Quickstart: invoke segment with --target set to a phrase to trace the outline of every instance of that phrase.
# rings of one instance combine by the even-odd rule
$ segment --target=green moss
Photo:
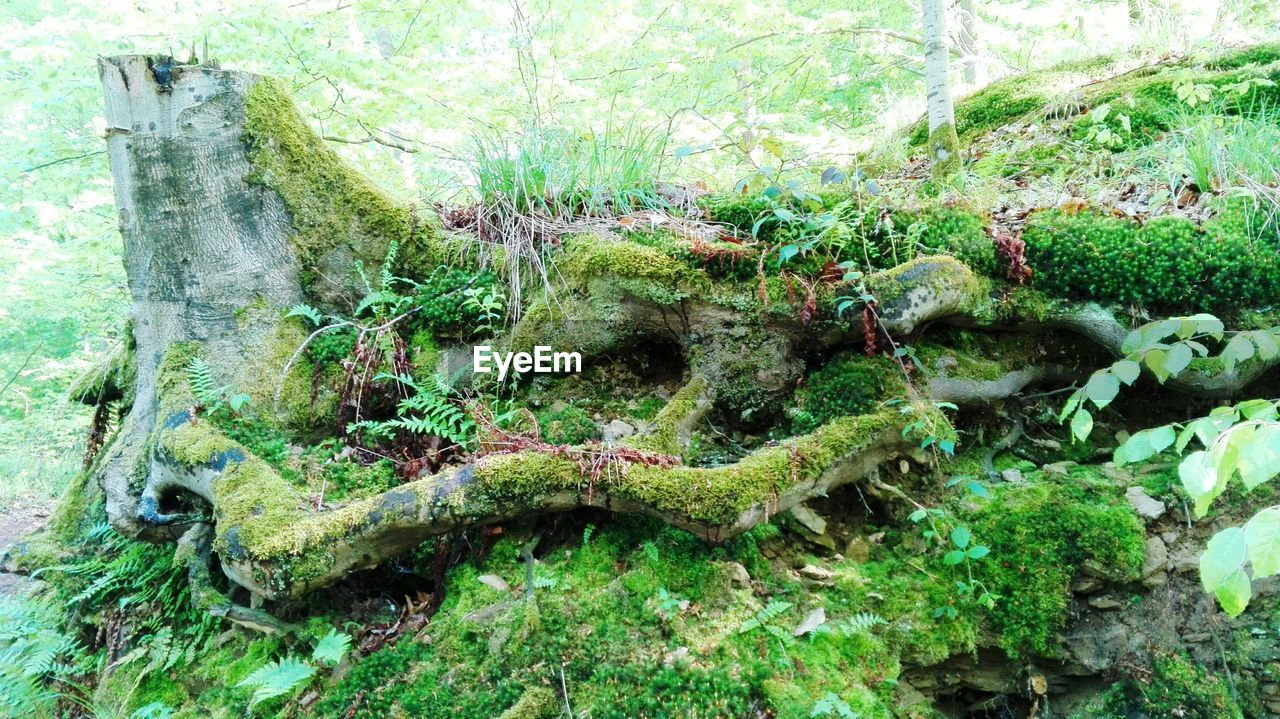
[[[686,448],[680,446],[680,434],[692,431],[691,427],[685,426],[687,420],[701,402],[705,401],[709,389],[707,381],[702,376],[696,376],[683,387],[663,406],[654,419],[649,434],[636,440],[633,444],[639,448],[678,456],[684,454]]]
[[[90,405],[96,405],[101,402],[123,401],[124,406],[132,405],[137,373],[136,344],[133,335],[131,322],[126,322],[121,334],[121,342],[108,356],[74,382],[68,391],[68,397],[74,401]]]
[[[557,444],[577,445],[598,438],[600,433],[599,428],[587,412],[569,404],[563,408],[536,413],[536,417],[542,437],[545,441]]]
[[[1141,716],[1157,719],[1239,719],[1243,714],[1228,685],[1221,677],[1192,662],[1183,654],[1162,651],[1153,658],[1150,673],[1115,684],[1107,695],[1105,707],[1107,719],[1120,719],[1124,717]]]
[[[368,180],[345,165],[332,149],[310,129],[297,111],[284,85],[274,78],[258,78],[246,96],[245,132],[254,171],[249,180],[277,190],[289,209],[295,233],[293,240],[304,268],[317,274],[303,279],[325,283],[324,275],[350,280],[352,263],[358,260],[372,268],[384,260],[391,242],[399,244],[397,273],[413,278],[423,278],[444,260],[445,249],[434,213],[417,213],[394,202]]]
[[[836,419],[812,433],[778,446],[757,450],[735,464],[711,468],[631,466],[625,475],[611,478],[610,491],[666,513],[709,524],[729,524],[750,507],[766,504],[792,484],[816,477],[834,463],[864,449],[885,432],[897,433],[908,416],[896,408],[872,414]],[[585,490],[579,468],[570,460],[542,455],[511,455],[489,458],[475,468],[475,477],[495,504],[522,498],[538,497],[560,490]],[[934,423],[944,435],[949,426],[939,412],[926,405],[913,408],[918,418]],[[699,487],[695,493],[689,487]]]
[[[1111,58],[1102,56],[1083,61],[1069,62],[1042,70],[1002,78],[954,103],[955,129],[961,140],[966,143],[981,135],[1039,111],[1048,111],[1056,93],[1085,82],[1091,77],[1104,73],[1115,61]],[[929,138],[927,124],[922,121],[911,127],[908,136],[914,146],[924,146]]]
[[[498,719],[551,719],[560,715],[561,704],[555,692],[545,687],[535,687],[526,691],[521,697],[518,702],[502,713]]]
[[[1155,218],[1142,227],[1124,219],[1090,213],[1068,214],[1058,211],[1037,212],[1029,221],[1024,232],[1028,261],[1035,273],[1034,287],[1052,295],[1142,306],[1148,309],[1171,311],[1194,310],[1219,311],[1268,306],[1280,302],[1280,259],[1273,246],[1252,237],[1236,212],[1228,208],[1220,217],[1199,228],[1187,220],[1175,217]]]
[[[1230,50],[1208,62],[1207,67],[1216,70],[1229,70],[1242,68],[1248,65],[1268,65],[1273,63],[1280,62],[1280,43],[1264,43],[1248,47]]]
[[[906,392],[901,370],[894,361],[883,357],[869,357],[851,353],[834,358],[808,376],[803,386],[796,394],[795,427],[800,432],[809,431],[838,417],[863,414],[871,411],[886,400]]]
[[[1003,487],[971,518],[974,540],[990,547],[990,556],[976,565],[975,574],[998,599],[989,618],[1002,646],[1015,658],[1024,652],[1053,656],[1058,652],[1055,634],[1067,620],[1070,582],[1083,562],[1105,568],[1121,579],[1135,580],[1143,562],[1145,539],[1142,524],[1112,485],[1083,473],[1058,482],[1046,480],[1025,488]]]

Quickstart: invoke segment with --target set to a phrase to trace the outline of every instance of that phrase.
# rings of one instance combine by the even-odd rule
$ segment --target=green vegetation
[[[1034,270],[1036,288],[1060,296],[1128,304],[1167,312],[1234,309],[1268,306],[1280,301],[1280,262],[1273,243],[1266,243],[1251,236],[1237,206],[1227,208],[1223,217],[1200,227],[1182,218],[1157,218],[1142,226],[1128,220],[1086,212],[1071,215],[1056,210],[1037,213],[1029,222],[1024,236],[1029,264]]]
[[[1133,679],[1116,685],[1107,696],[1105,708],[1107,717],[1122,718],[1138,714],[1154,717],[1186,717],[1194,719],[1238,718],[1244,716],[1225,680],[1192,663],[1183,654],[1161,653],[1154,658],[1151,674],[1143,680]]]
[[[0,599],[0,714],[113,719],[363,717],[903,719],[965,708],[975,716],[1090,693],[1099,717],[1266,717],[1276,669],[1275,599],[1251,584],[1280,572],[1280,509],[1258,509],[1280,464],[1280,408],[1272,377],[1241,387],[1280,358],[1279,44],[1215,52],[1173,44],[1173,35],[1245,41],[1274,30],[1276,7],[1207,17],[1192,3],[1141,3],[1143,18],[1083,0],[978,10],[979,56],[957,44],[955,130],[962,150],[930,178],[925,124],[896,127],[921,109],[916,8],[901,3],[711,4],[465,3],[436,12],[379,0],[334,7],[227,0],[215,15],[76,1],[10,9],[0,19],[7,129],[0,132],[0,269],[18,280],[0,290],[0,508],[35,503],[24,530],[58,489],[70,487],[47,532],[18,543],[3,562],[35,573],[32,595]],[[147,142],[147,128],[103,128],[93,59],[129,50],[149,51],[157,103],[192,103],[180,129],[193,136],[244,121],[250,164],[234,177],[235,212],[280,211],[298,266],[230,269],[299,274],[298,290],[232,307],[188,303],[178,344],[138,351],[157,326],[127,323],[118,234],[101,140]],[[224,67],[253,68],[244,116],[209,117],[161,76],[206,71],[153,54],[203,36]],[[1156,577],[1187,633],[1211,622],[1213,642],[1114,646],[1084,658],[1071,632],[1163,621],[1142,611]],[[547,344],[588,359],[578,376],[517,376],[501,386],[466,370],[475,343],[516,351]],[[955,277],[961,308],[888,337],[877,312],[913,310]],[[147,510],[179,519],[129,540],[106,520],[154,474]],[[1215,512],[1199,579],[1236,624],[1218,623],[1185,570]],[[175,539],[194,521],[213,529],[210,564]],[[139,302],[193,295],[206,278],[190,273]],[[138,459],[105,484],[102,469],[127,438]],[[118,430],[155,375],[138,439]],[[265,636],[235,612],[264,610],[288,625]],[[1138,487],[1167,503],[1162,520],[1131,506]],[[1036,668],[1063,665],[1095,676],[1052,675],[1048,689]],[[213,188],[180,176],[196,207]],[[950,380],[955,404],[929,394],[936,379]]]

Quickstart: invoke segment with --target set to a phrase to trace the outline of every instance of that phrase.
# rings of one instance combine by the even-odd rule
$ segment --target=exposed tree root
[[[195,523],[179,538],[175,552],[175,559],[179,565],[185,564],[188,569],[188,579],[194,604],[212,615],[222,617],[236,624],[267,634],[291,634],[296,628],[277,619],[267,612],[237,605],[214,587],[211,576],[213,532],[212,527],[205,523]]]

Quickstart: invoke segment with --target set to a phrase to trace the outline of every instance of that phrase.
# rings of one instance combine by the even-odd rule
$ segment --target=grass
[[[611,123],[600,133],[530,125],[513,138],[490,132],[476,137],[467,160],[481,204],[492,212],[542,216],[569,221],[582,217],[610,216],[642,209],[661,209],[667,205],[657,190],[667,142],[666,133],[631,122],[616,125]]]
[[[1181,111],[1176,115],[1172,135],[1174,170],[1181,170],[1204,191],[1258,183],[1266,185],[1280,180],[1280,113],[1266,110],[1249,116],[1228,116]]]
[[[483,265],[497,258],[509,287],[508,306],[512,308],[511,321],[518,319],[523,288],[534,280],[549,292],[553,289],[543,255],[548,246],[558,246],[560,236],[570,232],[592,230],[591,222],[643,210],[665,210],[669,205],[658,190],[668,137],[665,132],[630,121],[620,124],[608,123],[602,132],[582,132],[533,124],[512,137],[492,132],[476,136],[465,160],[474,179],[473,189],[480,203],[476,214],[479,258]]]

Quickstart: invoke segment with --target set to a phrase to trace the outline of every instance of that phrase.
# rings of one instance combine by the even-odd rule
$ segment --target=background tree
[[[949,76],[949,50],[946,26],[946,14],[943,0],[923,0],[921,4],[923,23],[927,116],[929,137],[927,145],[933,174],[937,177],[949,175],[959,169],[961,160],[959,139],[956,131]]]

